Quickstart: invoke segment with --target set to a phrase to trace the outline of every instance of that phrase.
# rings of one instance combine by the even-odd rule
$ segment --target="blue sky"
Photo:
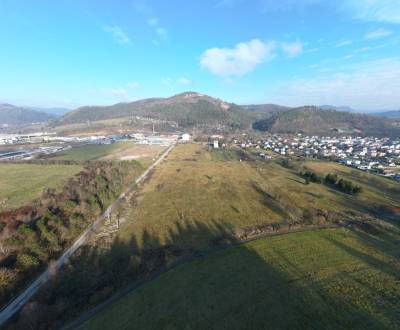
[[[136,100],[141,98],[171,95],[189,90],[205,93],[234,103],[277,103],[286,105],[323,104],[346,105],[363,110],[400,109],[400,0],[210,0],[194,1],[174,0],[164,1],[136,0],[64,0],[54,1],[0,0],[0,101],[22,105],[75,107],[87,104],[109,104]]]

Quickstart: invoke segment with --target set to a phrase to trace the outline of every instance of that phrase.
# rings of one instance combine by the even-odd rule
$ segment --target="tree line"
[[[309,184],[310,182],[322,184],[323,183],[326,185],[336,189],[342,192],[352,195],[356,195],[362,191],[362,187],[355,184],[351,181],[343,179],[344,178],[339,178],[337,174],[333,173],[328,173],[324,178],[312,171],[305,171],[299,173],[304,179],[306,184]]]

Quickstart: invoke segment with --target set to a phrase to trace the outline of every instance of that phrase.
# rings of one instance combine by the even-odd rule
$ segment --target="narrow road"
[[[162,155],[141,175],[136,179],[134,183],[113,202],[105,211],[102,215],[97,218],[73,244],[70,248],[68,248],[60,258],[56,262],[50,271],[49,268],[45,271],[27,288],[9,304],[0,312],[0,326],[4,325],[17,311],[19,311],[30,298],[48,281],[54,271],[61,268],[70,257],[86,242],[90,235],[96,228],[100,224],[107,218],[118,204],[123,201],[124,198],[142,182],[143,182],[154,168],[163,161],[163,160],[175,146],[176,142],[168,147]]]

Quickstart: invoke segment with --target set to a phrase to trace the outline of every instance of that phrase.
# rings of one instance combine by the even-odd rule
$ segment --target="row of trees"
[[[136,162],[98,162],[86,166],[82,172],[68,181],[60,192],[53,189],[45,189],[40,199],[32,205],[23,207],[0,215],[0,235],[2,250],[6,253],[0,254],[0,304],[4,304],[50,262],[58,257],[67,246],[93,221],[103,212],[106,208],[139,173],[143,170],[140,164]]]
[[[338,175],[333,173],[329,173],[323,178],[315,172],[307,170],[309,171],[303,171],[299,174],[305,179],[305,183],[308,184],[311,182],[316,183],[323,183],[336,189],[342,192],[353,195],[360,193],[362,190],[362,188],[351,181],[343,179],[338,177]]]

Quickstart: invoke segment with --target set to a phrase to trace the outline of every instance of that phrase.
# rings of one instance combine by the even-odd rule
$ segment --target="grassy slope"
[[[395,328],[400,324],[400,287],[399,283],[400,269],[400,255],[397,243],[400,237],[398,228],[391,227],[374,236],[366,233],[347,229],[335,229],[316,232],[298,233],[261,239],[240,246],[215,253],[205,258],[201,258],[174,269],[126,296],[85,324],[83,329],[170,329],[185,328],[189,329],[298,328],[338,329],[342,328]]]
[[[179,231],[179,227],[185,224],[197,222],[210,227],[220,224],[228,225],[230,230],[237,231],[245,228],[268,224],[302,220],[306,211],[311,209],[329,212],[341,212],[350,216],[346,220],[353,216],[352,212],[366,213],[362,206],[366,201],[372,199],[386,203],[393,203],[399,207],[400,203],[400,188],[397,183],[397,193],[393,192],[389,199],[382,196],[379,185],[381,178],[377,178],[378,182],[374,182],[375,176],[367,175],[364,184],[364,192],[357,196],[352,196],[333,190],[322,184],[304,184],[304,180],[298,176],[296,171],[287,169],[273,162],[263,162],[239,161],[239,155],[233,150],[208,151],[204,146],[188,144],[178,146],[163,164],[154,174],[138,198],[140,203],[126,214],[127,219],[121,230],[121,237],[128,240],[134,235],[139,242],[146,231],[153,236],[159,237],[166,242]],[[199,233],[196,237],[181,238],[183,243],[202,246],[203,238]],[[347,169],[337,164],[329,163],[315,163],[319,166],[327,164],[337,170]],[[312,162],[305,165],[311,168]],[[323,169],[324,172],[332,169]]]
[[[142,191],[144,197],[128,216],[128,220],[121,230],[121,236],[129,240],[133,232],[140,242],[140,237],[144,231],[167,241],[171,231],[175,231],[180,223],[188,224],[196,221],[212,228],[214,223],[227,222],[234,227],[248,226],[260,223],[272,223],[284,221],[284,212],[278,208],[273,208],[265,204],[263,197],[253,186],[253,182],[262,181],[262,177],[247,164],[238,160],[228,161],[220,161],[220,155],[215,156],[200,145],[189,144],[177,146],[174,150],[157,170]],[[199,236],[184,238],[190,244],[194,241],[200,243],[203,237]]]
[[[76,174],[82,170],[82,166],[74,165],[47,165],[25,164],[0,164],[0,199],[7,199],[6,207],[11,208],[20,206],[38,197],[45,187],[55,188],[60,186],[64,183],[66,179]]]

